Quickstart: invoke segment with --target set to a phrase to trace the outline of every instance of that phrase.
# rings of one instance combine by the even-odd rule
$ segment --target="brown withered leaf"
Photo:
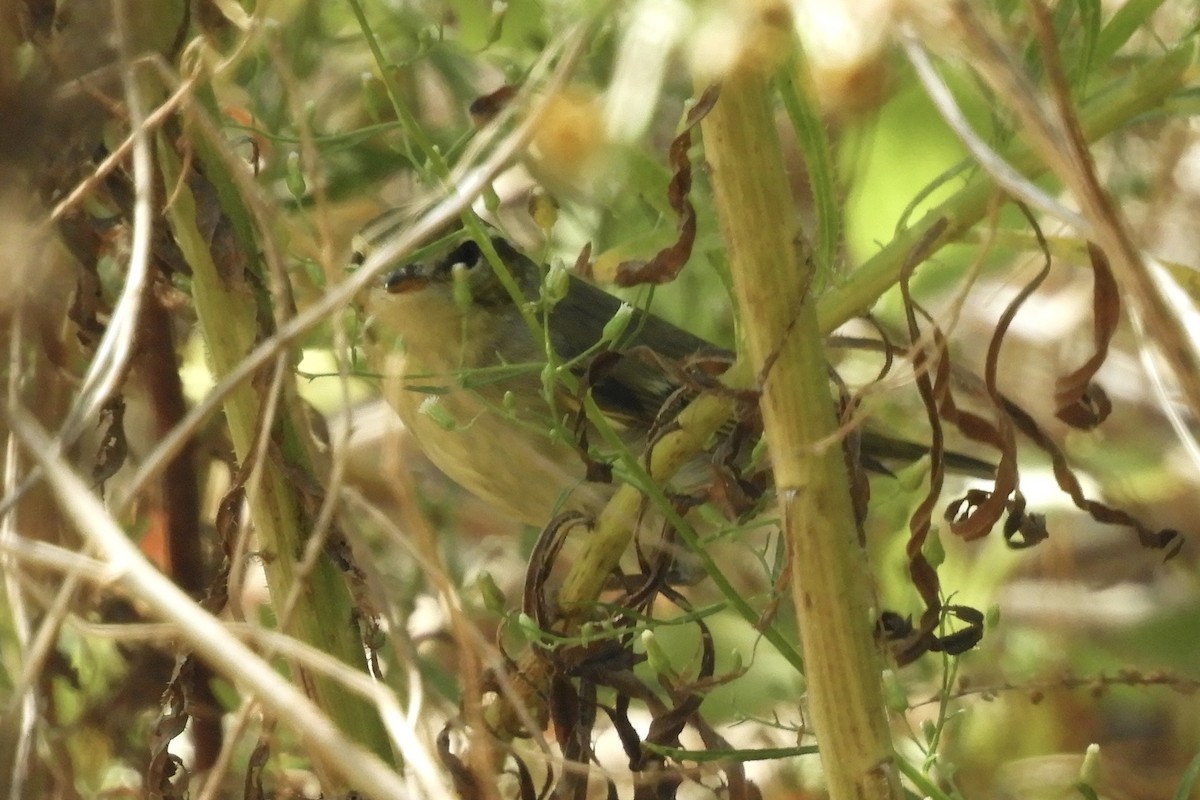
[[[189,719],[187,708],[186,688],[193,663],[191,656],[185,656],[177,662],[175,672],[162,695],[162,707],[150,733],[150,761],[146,773],[146,788],[151,797],[166,800],[182,800],[186,795],[187,777],[185,768],[181,759],[168,750],[170,742],[183,733]]]
[[[918,262],[922,243],[918,243],[905,266],[900,283],[911,342],[923,341],[917,319],[918,312],[929,324],[932,347],[914,348],[912,359],[918,390],[926,409],[932,432],[930,489],[910,519],[910,535],[907,548],[910,575],[926,607],[917,626],[896,648],[896,657],[902,665],[939,645],[933,632],[942,614],[937,574],[922,553],[931,523],[931,512],[943,488],[945,456],[941,420],[951,423],[970,440],[998,449],[1000,455],[991,491],[973,490],[967,497],[951,504],[944,515],[953,534],[969,541],[988,535],[1007,510],[1009,514],[1008,526],[1015,531],[1025,524],[1026,544],[1035,543],[1035,529],[1025,515],[1025,500],[1020,492],[1015,431],[1007,411],[1008,403],[997,387],[998,357],[1011,322],[1027,298],[1041,285],[1050,270],[1050,254],[1040,229],[1028,210],[1018,204],[1033,228],[1045,257],[1044,266],[1005,308],[992,334],[985,361],[984,384],[995,415],[993,421],[957,407],[950,386],[950,368],[946,339],[931,318],[912,298],[909,286],[911,273]],[[942,225],[934,225],[923,242],[940,234]],[[959,638],[969,641],[971,633]]]
[[[1050,457],[1056,482],[1078,508],[1086,512],[1096,521],[1107,524],[1128,526],[1134,529],[1142,545],[1149,548],[1166,549],[1168,559],[1177,555],[1184,542],[1177,531],[1172,529],[1152,530],[1125,511],[1111,507],[1085,496],[1080,482],[1068,463],[1065,455],[1055,442],[1046,434],[1029,414],[1011,402],[1006,409],[1021,432]]]
[[[486,796],[481,789],[475,776],[469,767],[459,756],[452,752],[450,745],[450,723],[447,723],[438,734],[436,742],[438,757],[441,764],[450,775],[457,795],[464,800],[475,800]]]
[[[125,403],[123,395],[117,393],[104,402],[100,410],[101,424],[107,423],[92,469],[93,482],[103,491],[104,482],[115,474],[124,464],[128,454],[128,446],[124,426]]]
[[[868,455],[863,452],[859,427],[853,423],[855,415],[861,401],[861,395],[851,396],[843,380],[836,370],[830,367],[828,371],[833,384],[838,390],[839,428],[848,431],[842,442],[843,461],[849,480],[850,495],[860,542],[864,536],[864,525],[868,514],[870,499],[870,483],[866,474],[866,468],[874,469],[885,474],[890,474],[882,464],[876,462]]]
[[[628,713],[631,702],[630,696],[623,694],[618,694],[614,706],[601,705],[601,709],[605,712],[617,733],[619,740],[626,755],[631,769],[641,762],[642,756],[641,739],[639,734],[629,718]]]
[[[547,769],[543,782],[543,786],[540,792],[535,788],[532,775],[524,759],[514,754],[513,761],[517,771],[519,795],[520,800],[542,800],[549,797],[555,774],[553,769]]]
[[[730,759],[724,763],[722,768],[725,774],[726,789],[729,800],[762,800],[762,795],[756,784],[746,778],[744,764],[736,759]],[[697,731],[706,747],[710,750],[730,751],[734,749],[701,715],[696,714],[691,722]]]
[[[715,646],[711,631],[703,619],[697,618],[694,623],[700,631],[701,658],[695,679],[684,684],[677,684],[672,676],[664,674],[657,675],[660,684],[667,690],[675,705],[665,713],[655,715],[645,741],[657,745],[677,747],[679,734],[698,711],[704,696],[701,687],[707,688],[711,686],[715,669]],[[664,595],[682,610],[687,612],[692,609],[683,597],[669,587],[664,587]]]
[[[592,244],[589,240],[583,247],[577,257],[574,265],[572,271],[583,278],[589,280],[594,280],[595,276],[593,263],[590,258],[592,250]]]
[[[220,544],[223,554],[222,563],[206,591],[201,603],[211,613],[217,613],[225,608],[228,601],[228,580],[234,560],[243,554],[237,553],[237,544],[240,538],[241,512],[245,497],[245,485],[249,472],[242,466],[236,466],[229,486],[219,501],[215,521],[217,540]]]
[[[1057,417],[1072,427],[1083,430],[1091,430],[1103,422],[1112,410],[1111,402],[1101,387],[1090,382],[1104,363],[1119,320],[1121,306],[1119,290],[1105,254],[1095,245],[1089,242],[1088,250],[1093,269],[1093,331],[1094,353],[1084,364],[1074,371],[1059,378],[1055,398]]]
[[[631,636],[601,638],[585,644],[559,648],[547,657],[553,660],[557,667],[570,677],[583,679],[615,687],[623,680],[612,676],[633,675],[632,670],[640,663],[645,660],[645,656],[637,653],[631,647]]]
[[[1025,500],[1020,491],[1017,468],[1015,431],[1006,409],[1006,401],[997,386],[999,358],[1004,339],[1017,313],[1030,296],[1040,287],[1049,274],[1052,262],[1048,246],[1039,225],[1026,207],[1022,203],[1017,203],[1033,230],[1044,259],[1042,267],[1034,277],[1026,283],[1006,307],[996,324],[986,355],[984,374],[985,388],[995,414],[994,434],[998,439],[1000,458],[993,490],[964,517],[950,522],[951,531],[968,541],[987,534],[1006,510],[1020,517],[1024,514]]]
[[[948,373],[948,364],[938,351],[916,345],[924,340],[917,319],[917,307],[911,295],[910,281],[915,268],[924,258],[930,247],[945,227],[946,221],[941,219],[911,250],[902,269],[899,285],[901,290],[910,341],[914,343],[910,356],[918,392],[924,406],[931,433],[930,442],[931,473],[929,489],[909,519],[909,536],[906,546],[909,574],[925,606],[920,625],[897,650],[896,659],[902,664],[915,659],[928,648],[919,647],[936,627],[940,609],[940,583],[936,571],[925,557],[923,550],[931,525],[933,509],[941,494],[944,478],[943,458],[944,439],[939,412],[938,394],[930,374]],[[939,385],[944,381],[939,374]]]
[[[693,694],[684,698],[676,705],[664,714],[655,716],[650,725],[645,741],[648,744],[667,747],[680,747],[679,736],[687,725],[688,721],[699,709],[704,696],[697,694]]]
[[[688,154],[692,141],[692,130],[708,113],[716,102],[719,93],[716,85],[709,85],[689,111],[684,128],[674,139],[669,147],[669,159],[673,172],[668,188],[668,203],[678,216],[676,241],[660,251],[649,261],[627,261],[617,266],[616,285],[627,287],[645,284],[663,284],[675,279],[691,255],[696,233],[696,213],[689,196],[692,185],[692,169]]]
[[[710,465],[712,480],[707,484],[704,499],[719,509],[725,518],[732,522],[743,518],[758,508],[763,489],[759,486],[744,480],[733,465],[715,460]]]
[[[263,800],[266,796],[263,786],[263,773],[270,754],[269,738],[264,735],[258,741],[248,761],[245,774],[243,796],[247,800]]]
[[[969,606],[947,605],[940,610],[938,622],[940,626],[943,616],[951,616],[966,624],[964,628],[940,636],[931,630],[914,626],[911,619],[889,610],[883,610],[877,623],[877,633],[883,640],[893,644],[892,652],[899,665],[908,664],[928,652],[945,652],[952,655],[961,655],[976,646],[982,640],[984,617],[982,612]]]
[[[564,759],[568,764],[587,765],[592,759],[591,740],[596,714],[596,686],[588,681],[581,681],[577,692],[571,681],[559,675],[552,682],[550,705],[555,732]],[[566,800],[586,800],[588,780],[587,769],[565,769],[556,788],[556,797]]]
[[[105,305],[100,280],[94,268],[98,255],[92,261],[84,261],[85,254],[77,251],[76,256],[85,267],[76,271],[76,285],[68,312],[68,318],[77,325],[76,336],[80,343],[89,348],[94,347],[103,335],[106,326],[100,321],[100,315],[110,311]]]
[[[1104,255],[1098,248],[1089,245],[1094,271],[1094,320],[1096,352],[1080,369],[1060,381],[1057,397],[1060,419],[1067,408],[1067,416],[1085,423],[1091,422],[1092,427],[1103,419],[1103,407],[1108,401],[1098,387],[1091,387],[1087,381],[1103,363],[1120,308],[1117,287]],[[1183,543],[1175,530],[1152,531],[1128,513],[1085,497],[1080,483],[1059,447],[1047,437],[1030,415],[995,389],[995,370],[989,349],[989,372],[986,376],[989,394],[1005,416],[1051,458],[1056,482],[1077,507],[1102,523],[1124,525],[1134,528],[1144,546],[1162,549],[1174,545],[1168,552],[1168,559],[1176,554]],[[1015,533],[1022,533],[1024,546],[1045,539],[1044,521],[1037,515],[1024,516],[1023,500],[1018,494],[1013,498],[1020,501],[1017,511],[1018,519],[1005,525],[1006,542],[1013,543]],[[1034,282],[1039,283],[1049,268],[1050,254],[1043,235],[1027,208],[1018,204],[1032,226],[1046,258],[1046,266]],[[1088,411],[1088,397],[1098,405],[1094,411]],[[1024,290],[1013,303],[1017,303],[1029,293]]]
[[[676,539],[674,530],[664,523],[665,530],[661,543],[654,551],[648,554],[640,537],[634,539],[635,554],[638,560],[639,572],[634,575],[623,576],[624,595],[617,602],[624,607],[648,611],[661,590],[668,584],[675,562],[672,550]],[[687,509],[699,504],[687,499],[673,501],[674,510],[681,516],[687,513]]]
[[[210,613],[219,614],[228,604],[228,582],[233,562],[240,525],[240,511],[244,498],[244,483],[236,480],[219,501],[215,522],[218,542],[222,551],[221,563],[205,591],[200,603]]]
[[[1012,549],[1021,549],[1033,546],[1048,538],[1048,531],[1044,514],[1028,512],[1022,502],[1021,507],[1011,507],[1009,515],[1004,524],[1002,531],[1006,544]]]
[[[913,270],[924,258],[930,244],[942,233],[945,221],[931,227],[925,237],[914,246],[907,259],[900,280],[909,337],[913,343],[910,358],[931,432],[931,468],[929,489],[910,518],[906,551],[911,579],[925,606],[920,622],[895,643],[894,652],[900,664],[908,663],[938,645],[934,632],[941,618],[940,582],[937,573],[922,552],[932,524],[932,514],[944,488],[945,456],[943,421],[953,424],[970,440],[996,448],[1000,453],[993,489],[989,492],[977,490],[969,504],[959,500],[948,520],[952,533],[969,540],[984,536],[994,527],[1008,506],[1010,495],[1022,509],[1025,501],[1019,497],[1015,436],[1011,424],[1003,412],[1002,399],[995,387],[996,366],[1003,337],[1020,304],[1038,286],[1039,278],[1029,283],[1004,312],[989,345],[984,381],[996,412],[995,422],[957,407],[950,386],[950,365],[946,339],[931,317],[912,297],[910,285]],[[928,332],[922,331],[918,315],[930,326]]]
[[[535,789],[532,775],[524,759],[515,755],[513,759],[517,771],[519,794],[520,800],[540,800],[549,796],[554,777],[554,769],[547,769],[544,778],[544,785],[540,792]]]
[[[976,646],[982,638],[984,630],[984,614],[977,609],[968,606],[954,605],[948,605],[943,609],[947,614],[964,623],[965,627],[949,634],[935,637],[935,641],[931,649],[938,652],[945,652],[951,655],[961,655]]]
[[[247,282],[258,280],[251,270],[249,260],[239,242],[231,220],[224,212],[216,187],[205,177],[194,170],[188,177],[188,185],[193,194],[196,206],[196,224],[209,247],[221,277],[228,287],[242,289]]]
[[[551,726],[556,741],[564,748],[572,739],[581,713],[581,698],[573,683],[561,673],[551,675],[548,702],[548,708]]]
[[[547,598],[546,588],[550,574],[566,539],[567,533],[574,527],[588,524],[588,517],[580,511],[568,511],[557,516],[548,523],[539,536],[529,557],[523,591],[522,610],[544,630],[550,630],[556,618],[554,606]]]
[[[1010,499],[1006,504],[1008,514],[1003,527],[1004,537],[1008,545],[1014,549],[1022,549],[1039,543],[1048,536],[1043,515],[1030,513],[1026,511],[1023,497]],[[948,505],[945,512],[945,519],[953,525],[957,520],[971,516],[975,508],[987,501],[993,494],[982,489],[970,489],[964,495]],[[1015,538],[1020,532],[1021,538]]]
[[[876,634],[886,641],[894,642],[903,640],[913,635],[915,630],[910,616],[904,616],[892,610],[884,609],[876,622]]]

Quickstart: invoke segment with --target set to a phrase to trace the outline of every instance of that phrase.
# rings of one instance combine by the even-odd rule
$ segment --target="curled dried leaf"
[[[630,770],[635,769],[636,765],[640,764],[643,758],[640,735],[629,718],[628,714],[631,702],[628,695],[621,694],[617,696],[616,702],[613,707],[601,706],[608,716],[617,733],[623,749],[628,759]]]
[[[754,412],[750,417],[738,416],[729,428],[728,433],[719,439],[708,463],[711,479],[696,493],[697,497],[721,510],[727,519],[734,521],[752,516],[758,509],[770,486],[771,476],[767,470],[747,471],[752,468],[751,459],[754,446],[761,436],[761,419]]]
[[[551,680],[551,689],[548,703],[555,736],[565,760],[579,764],[586,764],[592,759],[591,740],[596,714],[596,687],[589,681],[581,681],[578,691],[572,681],[557,673]],[[561,797],[582,797],[586,796],[587,774],[585,770],[567,769],[562,775],[557,788],[557,794]]]
[[[268,737],[262,736],[252,752],[246,768],[243,797],[247,800],[263,800],[267,796],[263,787],[263,774],[271,752]]]
[[[1105,254],[1095,245],[1089,242],[1088,250],[1093,269],[1093,331],[1094,353],[1079,368],[1058,380],[1055,402],[1059,419],[1077,429],[1090,430],[1102,423],[1112,410],[1112,404],[1103,389],[1090,382],[1106,360],[1109,346],[1119,321],[1121,304],[1118,287]]]
[[[928,652],[945,652],[951,655],[961,655],[976,646],[982,638],[984,630],[984,614],[978,610],[968,606],[949,605],[941,608],[933,630],[914,626],[910,617],[904,617],[895,612],[885,610],[877,623],[877,632],[886,641],[892,643],[892,653],[898,664],[903,665],[910,663]],[[965,624],[964,627],[946,634],[935,634],[934,629],[945,621],[945,616],[950,616]]]
[[[456,754],[452,752],[450,744],[450,725],[449,723],[440,730],[436,741],[438,758],[442,766],[450,775],[457,795],[464,800],[475,800],[486,796],[479,785],[476,777],[465,762]]]
[[[947,614],[966,624],[966,627],[946,635],[935,637],[934,643],[931,649],[953,655],[961,655],[977,645],[982,638],[984,630],[984,616],[982,612],[971,607],[958,605],[949,605],[944,608]]]
[[[553,603],[548,599],[547,584],[550,574],[570,530],[577,526],[589,524],[589,518],[580,511],[568,511],[557,516],[548,523],[539,536],[529,557],[523,592],[523,610],[542,630],[550,630],[557,616]]]
[[[183,799],[186,795],[186,769],[181,759],[168,750],[169,743],[183,732],[188,720],[184,707],[183,692],[181,686],[173,680],[163,695],[164,705],[151,733],[151,758],[146,777],[148,790],[165,800]]]
[[[124,464],[128,454],[128,446],[124,426],[125,401],[123,395],[118,393],[109,398],[101,407],[100,416],[105,429],[93,466],[92,473],[93,482],[102,488],[105,481],[116,473]]]
[[[1010,402],[1006,409],[1020,431],[1051,458],[1054,476],[1059,487],[1070,497],[1075,506],[1089,514],[1092,518],[1101,523],[1127,526],[1133,528],[1143,546],[1155,549],[1167,549],[1167,559],[1175,556],[1183,545],[1183,540],[1175,529],[1152,530],[1130,514],[1085,496],[1080,482],[1068,463],[1064,453],[1027,412]]]
[[[936,625],[940,606],[940,583],[936,572],[924,555],[923,549],[930,530],[933,509],[940,495],[944,481],[943,465],[944,439],[939,414],[938,394],[930,373],[945,373],[947,378],[938,377],[940,386],[948,379],[948,365],[936,350],[918,344],[924,340],[917,320],[917,306],[911,295],[910,282],[913,272],[947,224],[941,219],[909,253],[901,273],[900,284],[910,340],[914,343],[910,358],[916,378],[916,385],[925,409],[931,432],[930,456],[931,460],[930,487],[909,519],[909,537],[906,548],[910,576],[925,606],[919,629],[907,637],[908,641],[898,652],[897,659],[902,664],[914,659],[927,649],[923,644]]]
[[[691,147],[693,129],[709,112],[717,100],[718,90],[714,84],[704,91],[688,113],[684,128],[673,140],[669,149],[669,160],[673,171],[668,190],[668,202],[678,216],[676,241],[660,251],[649,261],[630,261],[620,264],[617,269],[616,282],[619,286],[627,287],[650,283],[655,284],[667,283],[675,279],[691,255],[696,233],[696,212],[689,198],[692,182],[692,168],[687,154]]]
[[[554,774],[553,769],[546,769],[543,786],[539,793],[534,784],[532,774],[523,758],[514,755],[513,760],[517,773],[519,796],[522,800],[540,800],[549,796],[553,784]]]

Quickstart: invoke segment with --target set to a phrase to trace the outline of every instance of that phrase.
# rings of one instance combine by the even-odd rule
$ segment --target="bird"
[[[593,355],[603,352],[649,353],[651,358],[626,356],[609,360],[588,385],[598,407],[627,444],[640,454],[663,404],[680,390],[679,373],[663,366],[698,359],[730,364],[734,354],[649,312],[631,306],[574,273],[559,271],[542,280],[547,271],[498,234],[489,241],[505,265],[528,309],[534,310],[544,330],[537,336],[474,239],[462,238],[431,258],[392,268],[368,297],[369,360],[381,368],[384,395],[429,459],[449,478],[511,518],[540,528],[565,508],[596,514],[613,490],[611,485],[588,479],[586,463],[570,433],[569,415],[578,408],[579,400],[544,375],[549,353],[576,378],[585,376]],[[886,435],[864,432],[860,438],[863,464],[879,466],[883,457],[912,462],[929,451],[922,445]],[[979,476],[989,474],[993,466],[970,457],[954,455],[960,469]]]

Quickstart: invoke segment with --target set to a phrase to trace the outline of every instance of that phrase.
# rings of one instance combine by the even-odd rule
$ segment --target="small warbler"
[[[570,424],[555,426],[578,408],[578,401],[543,375],[548,349],[578,377],[599,343],[618,351],[644,346],[669,364],[704,355],[730,359],[732,354],[647,312],[624,306],[620,299],[565,271],[543,282],[543,270],[500,237],[490,240],[546,332],[540,342],[475,242],[467,239],[432,261],[408,264],[390,272],[369,299],[374,361],[383,367],[385,396],[432,462],[454,481],[515,519],[541,527],[558,509],[571,508],[596,513],[611,493],[610,485],[585,481],[585,462],[570,437]],[[656,414],[679,386],[666,370],[649,359],[627,356],[608,366],[590,388],[597,404],[625,441],[640,455]],[[918,444],[864,432],[859,443],[864,464],[887,458],[914,461],[928,450]],[[991,465],[957,455],[959,469],[985,475]]]

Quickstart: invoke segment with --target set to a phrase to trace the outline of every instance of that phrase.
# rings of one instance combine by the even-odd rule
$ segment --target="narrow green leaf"
[[[720,761],[734,761],[743,763],[752,761],[771,760],[816,754],[818,750],[818,746],[802,746],[783,748],[769,748],[745,750],[739,749],[724,750],[714,749],[699,751],[664,746],[644,741],[642,747],[651,752],[678,761],[689,761],[695,763],[706,763]]]
[[[1174,800],[1188,800],[1192,795],[1192,791],[1199,775],[1200,777],[1200,752],[1191,761],[1188,765],[1183,774],[1176,792],[1174,795]]]
[[[797,138],[807,171],[816,215],[815,248],[817,259],[817,281],[827,282],[832,273],[842,230],[842,211],[837,189],[831,148],[826,129],[810,92],[797,85],[797,78],[807,75],[807,65],[799,56],[780,72],[776,82],[779,93]]]
[[[1071,66],[1071,84],[1078,91],[1084,90],[1092,71],[1097,43],[1101,32],[1101,10],[1099,0],[1076,0],[1079,12],[1081,36],[1074,62]]]
[[[1162,4],[1163,0],[1131,0],[1120,7],[1100,32],[1093,53],[1093,58],[1100,62],[1105,62],[1113,56],[1149,18]]]

